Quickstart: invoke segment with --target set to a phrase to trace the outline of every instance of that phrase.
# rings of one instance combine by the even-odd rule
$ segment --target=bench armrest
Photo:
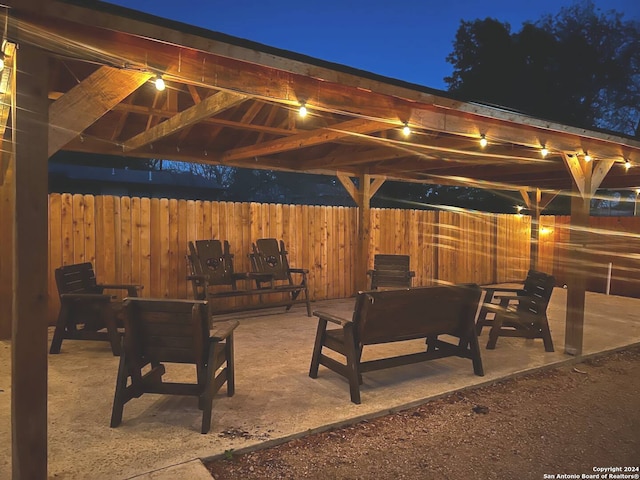
[[[316,316],[322,320],[324,320],[343,326],[343,327],[347,325],[352,323],[352,321],[347,319],[342,318],[326,312],[318,311],[314,311],[312,315]]]
[[[235,329],[239,325],[239,321],[234,320],[230,321],[215,323],[213,324],[209,331],[210,339],[215,340],[221,340],[225,339],[231,335]]]

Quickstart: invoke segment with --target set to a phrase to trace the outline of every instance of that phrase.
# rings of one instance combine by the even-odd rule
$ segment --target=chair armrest
[[[233,332],[238,326],[239,322],[235,320],[231,321],[228,321],[216,323],[213,324],[209,331],[210,339],[215,340],[221,340],[225,339],[230,336]]]
[[[95,302],[102,302],[107,303],[111,301],[114,296],[106,294],[92,294],[72,293],[67,294],[61,294],[60,297],[61,302],[68,301],[77,301],[90,303]]]
[[[145,287],[143,285],[135,284],[98,284],[97,286],[103,289],[118,289],[127,290],[128,296],[133,297],[137,296],[138,292]]]
[[[288,270],[292,273],[294,273],[306,275],[309,271],[308,269],[296,268],[291,268]]]
[[[312,315],[316,316],[322,320],[324,320],[343,326],[343,327],[347,325],[352,323],[352,321],[347,319],[342,318],[326,312],[318,311],[314,311]]]

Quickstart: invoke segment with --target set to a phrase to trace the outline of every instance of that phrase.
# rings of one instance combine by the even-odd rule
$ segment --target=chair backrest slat
[[[533,270],[529,270],[523,289],[524,293],[518,303],[518,311],[528,312],[536,315],[545,313],[555,285],[555,278],[551,275]]]
[[[289,265],[286,252],[283,241],[278,242],[275,238],[263,238],[256,241],[253,248],[254,266],[257,266],[260,273],[268,273],[273,275],[274,280],[286,280],[292,282]]]
[[[56,283],[59,295],[74,293],[101,293],[101,289],[97,285],[95,273],[92,265],[89,261],[84,263],[62,266],[55,270],[55,275]]]

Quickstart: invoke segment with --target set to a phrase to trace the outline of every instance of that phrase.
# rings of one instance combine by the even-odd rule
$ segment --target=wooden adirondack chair
[[[122,421],[124,405],[133,398],[139,397],[144,393],[150,393],[198,396],[199,408],[203,411],[201,433],[207,433],[210,428],[213,396],[226,383],[228,396],[233,396],[235,390],[234,373],[233,332],[238,325],[237,321],[215,323],[209,329],[209,315],[206,301],[129,298],[125,300],[125,332],[117,377],[111,421],[111,427],[117,427]],[[165,372],[164,363],[194,364],[196,368],[196,383],[163,382],[162,377]],[[142,370],[147,364],[152,368],[143,375]],[[224,365],[223,369],[216,373]]]
[[[308,270],[299,268],[290,268],[284,242],[281,239],[279,243],[275,238],[266,238],[257,240],[252,246],[253,253],[250,255],[254,272],[264,275],[268,275],[269,280],[263,280],[256,278],[258,289],[270,290],[274,293],[287,293],[290,297],[290,302],[285,302],[287,312],[294,303],[306,303],[307,315],[311,318],[311,309],[307,283],[307,276]],[[299,275],[299,283],[295,282],[292,274]],[[304,299],[297,298],[304,293]]]
[[[554,351],[547,315],[547,309],[555,284],[555,278],[551,275],[541,272],[530,270],[525,281],[522,289],[491,289],[489,301],[487,293],[476,324],[476,329],[479,333],[483,326],[491,325],[487,349],[494,349],[499,336],[521,337],[533,339],[538,338],[543,339],[545,351],[550,352]],[[486,316],[491,313],[495,315],[493,320],[487,320]],[[500,303],[488,303],[492,300],[496,300]]]
[[[98,284],[93,267],[90,262],[68,265],[60,267],[54,272],[61,305],[50,349],[50,354],[59,354],[63,339],[108,341],[111,345],[112,352],[116,357],[120,352],[120,334],[117,327],[122,325],[122,320],[118,317],[123,305],[112,295],[103,292],[112,289],[126,290],[128,297],[137,297],[143,285],[127,284]]]
[[[380,287],[401,288],[412,287],[412,278],[415,277],[415,272],[410,270],[410,257],[407,255],[398,255],[376,254],[374,257],[374,269],[367,272],[371,279],[371,290],[375,290]]]

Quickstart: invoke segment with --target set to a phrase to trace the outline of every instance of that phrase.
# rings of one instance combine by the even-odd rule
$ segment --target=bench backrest
[[[56,283],[59,295],[66,294],[80,294],[84,293],[89,294],[102,293],[102,288],[98,287],[94,270],[91,262],[67,265],[59,267],[55,271],[55,275]]]
[[[274,280],[284,280],[292,282],[289,263],[288,264],[287,253],[283,241],[278,242],[275,238],[266,238],[262,239],[258,239],[253,246],[252,260],[254,269],[258,272],[263,273],[268,273],[273,275]]]
[[[531,269],[528,274],[523,287],[524,295],[521,295],[518,304],[517,310],[521,312],[525,312],[537,315],[545,313],[555,285],[555,278],[551,275]]]
[[[356,341],[361,345],[383,343],[448,334],[462,338],[467,336],[473,332],[475,318],[482,290],[476,285],[452,285],[442,286],[421,287],[399,290],[360,292],[357,296],[353,320],[355,324]]]
[[[197,275],[206,275],[209,285],[234,285],[235,282],[232,276],[233,272],[233,257],[230,253],[230,247],[228,241],[221,242],[220,240],[214,239],[210,240],[199,240],[195,242],[189,242],[189,259],[192,265],[193,273]]]
[[[206,343],[209,335],[208,324],[208,307],[206,301],[129,298],[124,301],[125,316],[124,321],[125,328],[124,347],[128,358],[137,360],[136,364],[143,365],[147,362],[189,363],[199,365],[205,365]]]

